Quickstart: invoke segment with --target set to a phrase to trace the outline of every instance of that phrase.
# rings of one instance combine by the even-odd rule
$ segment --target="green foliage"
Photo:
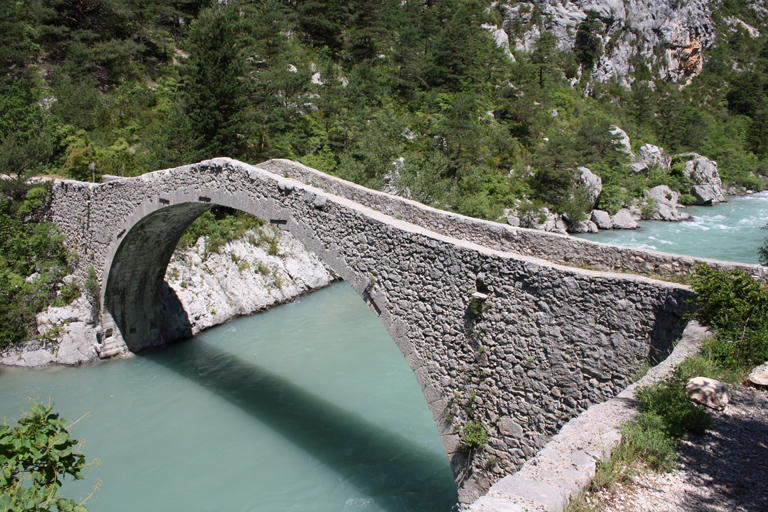
[[[178,242],[177,249],[184,249],[196,244],[199,238],[204,237],[206,253],[216,252],[227,243],[242,236],[251,228],[264,225],[264,221],[246,213],[223,207],[215,207],[197,218],[187,229]],[[276,241],[275,243],[275,254],[277,250]]]
[[[98,298],[100,290],[98,279],[94,268],[92,265],[88,267],[87,272],[88,277],[86,281],[85,286],[86,291],[91,298]]]
[[[83,479],[83,470],[86,466],[85,457],[76,451],[78,442],[70,437],[67,427],[67,421],[54,412],[52,405],[47,407],[40,403],[34,403],[30,410],[12,427],[5,425],[0,426],[0,510],[17,512],[32,511],[87,512],[86,506],[61,496],[60,491],[65,477],[71,477],[76,480]]]
[[[637,389],[634,393],[638,400],[640,414],[636,420],[625,423],[621,428],[622,440],[607,460],[601,461],[597,468],[595,476],[590,484],[589,491],[595,491],[612,487],[617,483],[626,482],[644,466],[657,471],[670,471],[675,465],[678,439],[688,432],[698,435],[704,434],[711,421],[709,416],[703,408],[690,401],[685,389],[685,385],[690,376],[701,375],[702,363],[688,360],[677,368],[670,379]],[[589,510],[584,505],[584,500],[576,499],[568,510]]]
[[[54,306],[61,307],[69,304],[81,296],[82,292],[78,283],[73,280],[62,285],[59,290],[59,298],[55,299],[52,304]]]
[[[698,294],[696,302],[699,307],[696,313],[697,318],[704,324],[714,327],[718,333],[729,334],[742,334],[749,331],[760,331],[768,327],[768,288],[748,274],[738,269],[725,272],[715,270],[703,265],[698,265],[692,276],[692,286]]]
[[[35,315],[53,303],[61,303],[75,298],[76,292],[70,285],[62,290],[61,298],[56,299],[63,277],[69,273],[67,253],[63,245],[63,236],[58,234],[52,222],[34,222],[47,200],[48,188],[44,186],[26,184],[17,180],[0,180],[0,348],[25,339],[35,330]]]
[[[686,381],[691,377],[678,370],[671,379],[648,386],[640,388],[635,392],[640,412],[654,417],[649,425],[675,439],[688,432],[700,435],[704,433],[710,422],[710,418],[701,406],[694,404],[689,398],[685,389]]]
[[[672,469],[676,460],[676,453],[677,443],[666,431],[666,426],[662,417],[652,413],[640,415],[639,421],[625,424],[622,428],[622,449],[629,453],[622,454],[621,458],[627,459],[637,457],[647,463],[651,468],[656,470],[667,471]]]
[[[484,423],[471,421],[466,424],[462,431],[461,442],[460,448],[464,453],[468,453],[487,444],[488,440],[488,434]]]
[[[599,57],[603,55],[603,49],[600,35],[603,31],[603,26],[599,19],[597,11],[587,11],[587,18],[578,25],[575,40],[574,51],[577,61],[583,65],[587,70],[591,70]]]
[[[760,258],[761,265],[768,266],[768,236],[763,245],[758,249]],[[768,231],[768,225],[761,227],[761,229]]]

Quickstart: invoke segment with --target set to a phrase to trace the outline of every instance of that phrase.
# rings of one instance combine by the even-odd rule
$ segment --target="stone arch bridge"
[[[216,204],[251,213],[290,232],[354,288],[379,317],[416,375],[438,428],[464,502],[471,501],[502,476],[514,471],[568,420],[592,404],[615,395],[644,360],[664,354],[681,333],[691,292],[687,287],[634,275],[584,270],[570,265],[672,273],[684,272],[697,262],[692,259],[613,247],[466,218],[348,183],[289,161],[277,160],[254,166],[223,158],[126,179],[113,179],[99,185],[64,180],[54,188],[50,214],[66,236],[68,246],[79,252],[79,276],[84,279],[92,266],[100,283],[98,351],[104,356],[158,346],[169,340],[163,329],[161,291],[165,270],[179,238],[193,220]],[[461,434],[468,421],[484,425],[490,439],[483,450],[463,451]]]

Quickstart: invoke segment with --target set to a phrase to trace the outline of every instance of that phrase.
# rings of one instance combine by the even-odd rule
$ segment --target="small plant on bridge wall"
[[[481,316],[488,308],[485,299],[479,297],[473,296],[470,302],[470,311],[473,316],[477,317]]]
[[[470,421],[466,425],[462,431],[460,450],[467,455],[488,443],[488,434],[485,425],[481,422]]]
[[[88,294],[92,299],[98,297],[99,293],[99,285],[98,280],[94,266],[88,266],[87,273],[88,277],[85,283],[85,289]]]

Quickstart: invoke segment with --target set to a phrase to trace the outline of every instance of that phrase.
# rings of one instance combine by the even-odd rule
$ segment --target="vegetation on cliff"
[[[79,286],[73,282],[64,283],[63,279],[71,272],[69,256],[63,245],[63,236],[59,235],[53,224],[40,218],[51,184],[29,184],[19,180],[0,180],[0,350],[11,343],[22,341],[37,330],[35,315],[50,305],[63,305],[72,301],[81,294]]]

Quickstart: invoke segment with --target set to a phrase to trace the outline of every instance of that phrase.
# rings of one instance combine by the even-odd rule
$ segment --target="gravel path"
[[[599,504],[602,511],[609,512],[757,512],[768,511],[768,391],[760,391],[739,386],[730,386],[732,401],[723,412],[712,412],[712,425],[706,436],[688,437],[680,445],[678,469],[666,474],[651,473],[635,478],[635,482],[617,485],[611,490],[590,495],[590,502]]]

